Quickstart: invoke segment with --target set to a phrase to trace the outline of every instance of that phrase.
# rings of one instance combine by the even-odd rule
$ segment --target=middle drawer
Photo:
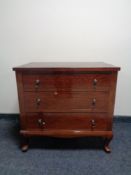
[[[108,112],[109,102],[109,93],[107,92],[66,92],[58,91],[60,92],[54,91],[56,92],[41,92],[37,93],[33,92],[25,92],[24,95],[24,103],[25,111],[28,112]]]

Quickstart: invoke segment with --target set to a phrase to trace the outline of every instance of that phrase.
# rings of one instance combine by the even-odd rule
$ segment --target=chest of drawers
[[[16,76],[18,92],[20,112],[20,133],[22,137],[22,145],[21,147],[23,151],[27,150],[29,145],[27,140],[31,137],[36,136],[47,136],[65,138],[82,137],[91,136],[95,137],[98,136],[103,137],[104,141],[104,147],[105,151],[110,152],[109,143],[113,136],[112,127],[112,123],[114,107],[116,86],[117,77],[117,73],[120,68],[113,66],[109,64],[99,62],[90,63],[92,62],[80,63],[38,63],[36,62],[13,68],[16,72]]]

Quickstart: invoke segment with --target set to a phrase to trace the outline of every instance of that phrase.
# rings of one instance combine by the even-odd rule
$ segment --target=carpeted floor
[[[98,138],[99,139],[86,139],[88,138],[76,139],[71,140],[69,139],[53,139],[49,138],[31,139],[31,146],[28,152],[22,153],[19,147],[19,141],[20,141],[18,133],[18,122],[15,120],[0,119],[0,175],[131,175],[131,122],[114,122],[114,138],[112,142],[111,141],[112,153],[107,155],[102,149],[102,140]]]

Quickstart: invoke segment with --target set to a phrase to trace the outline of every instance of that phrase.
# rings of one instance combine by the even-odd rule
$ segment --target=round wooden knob
[[[58,93],[56,90],[54,93],[55,96],[59,94]]]

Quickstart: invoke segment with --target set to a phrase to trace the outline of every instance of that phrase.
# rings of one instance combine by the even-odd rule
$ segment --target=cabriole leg
[[[112,137],[107,137],[109,138],[105,138],[104,141],[104,148],[105,152],[110,153],[111,151],[111,150],[109,146],[110,143],[112,139]]]
[[[21,149],[24,153],[25,152],[28,150],[29,146],[29,138],[25,137],[22,136],[21,141]]]

